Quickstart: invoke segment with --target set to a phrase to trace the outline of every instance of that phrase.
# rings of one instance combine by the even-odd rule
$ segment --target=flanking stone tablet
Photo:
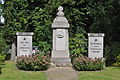
[[[88,43],[88,57],[91,58],[103,58],[103,44],[104,46],[103,41],[104,43],[103,37],[106,35],[103,33],[88,33],[89,40]]]
[[[32,55],[32,38],[33,32],[18,32],[16,33],[17,37],[17,56],[20,56],[25,55],[23,56],[27,55],[25,56]]]

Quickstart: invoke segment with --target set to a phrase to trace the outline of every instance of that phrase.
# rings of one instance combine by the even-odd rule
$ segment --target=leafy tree
[[[115,63],[115,59],[116,57],[119,53],[119,46],[118,48],[120,39],[118,36],[119,36],[119,32],[120,28],[119,29],[120,23],[119,21],[120,17],[120,3],[119,3],[120,1],[118,0],[97,0],[99,1],[95,0],[90,0],[92,1],[89,1],[88,7],[90,18],[91,16],[92,23],[89,29],[89,32],[92,32],[105,33],[105,53],[104,57],[107,59],[106,63],[107,61],[108,65],[111,65],[114,61]]]
[[[111,37],[112,33],[113,26],[111,26],[112,21],[114,18],[113,14],[112,16],[113,12],[113,8],[114,9],[112,4],[113,2],[113,0],[106,0],[108,1],[104,0],[97,0],[99,1],[95,0],[90,0],[92,1],[89,1],[88,5],[88,9],[90,13],[89,14],[91,18],[92,22],[92,23],[89,29],[89,33],[90,32],[105,33],[106,38],[105,36],[106,41],[105,41],[107,45],[112,39],[112,35]]]
[[[118,37],[120,32],[119,33],[120,27],[119,29],[120,23],[120,7],[119,0],[7,0],[4,6],[3,13],[4,16],[6,21],[4,26],[2,30],[3,36],[4,37],[6,42],[10,45],[15,41],[16,41],[16,32],[34,32],[34,37],[33,41],[34,41],[33,45],[40,46],[38,47],[44,48],[46,44],[48,46],[49,44],[49,50],[51,49],[52,39],[52,31],[51,26],[54,19],[56,17],[57,9],[59,6],[63,6],[64,8],[65,18],[66,16],[69,22],[70,26],[69,34],[70,32],[70,38],[74,38],[74,36],[81,34],[85,35],[86,38],[88,32],[94,33],[93,32],[101,33],[105,33],[105,46],[111,44],[111,42],[115,41],[119,42],[120,38]],[[42,43],[42,47],[41,45]]]
[[[0,54],[2,54],[6,52],[7,51],[5,51],[7,46],[6,45],[5,41],[2,35],[1,30],[0,31]],[[1,29],[1,28],[0,27],[0,29]]]
[[[69,45],[70,49],[71,57],[72,59],[78,57],[82,55],[80,54],[84,55],[88,55],[86,54],[87,52],[87,40],[83,34],[76,34],[75,37],[70,38],[70,47]]]
[[[46,43],[51,45],[52,41],[52,36],[51,31],[52,33],[51,25],[53,21],[53,20],[56,16],[58,6],[60,6],[60,5],[64,7],[65,16],[66,16],[71,26],[70,29],[70,35],[71,37],[78,33],[86,33],[84,29],[86,29],[83,27],[87,25],[86,24],[85,22],[87,18],[86,17],[87,12],[86,7],[86,0],[79,0],[81,1],[73,0],[75,1],[71,0],[12,0],[10,1],[8,0],[4,6],[4,13],[3,13],[6,20],[6,23],[3,30],[4,32],[4,38],[5,38],[7,43],[10,44],[16,40],[16,32],[24,32],[22,31],[30,32],[34,32],[34,45],[38,45],[41,42],[45,42],[46,40]]]

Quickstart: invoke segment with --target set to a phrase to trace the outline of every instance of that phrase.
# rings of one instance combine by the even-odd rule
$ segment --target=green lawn
[[[33,72],[35,71],[27,71],[17,70],[14,64],[14,62],[6,61],[5,69],[4,67],[2,70],[2,74],[0,74],[0,80],[47,80],[44,72],[39,71]],[[107,68],[101,71],[80,71],[80,75],[78,80],[120,80],[120,68],[112,67],[105,67]]]
[[[45,73],[40,71],[35,71],[37,72],[31,71],[27,71],[17,70],[14,64],[14,62],[7,61],[5,62],[6,64],[2,70],[2,74],[0,74],[0,80],[47,80],[45,76]]]
[[[80,71],[80,75],[78,80],[120,80],[120,66],[119,68],[113,67],[105,67],[107,68],[101,71]]]

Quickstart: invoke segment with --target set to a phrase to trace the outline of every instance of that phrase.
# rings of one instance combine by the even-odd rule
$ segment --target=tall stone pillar
[[[71,62],[69,54],[69,41],[68,43],[69,39],[68,31],[69,27],[69,24],[66,18],[64,17],[63,8],[61,5],[58,9],[59,13],[58,11],[57,16],[54,20],[53,25],[52,23],[53,35],[53,46],[52,55],[52,59],[51,60],[54,65],[59,66],[70,66],[71,64]]]

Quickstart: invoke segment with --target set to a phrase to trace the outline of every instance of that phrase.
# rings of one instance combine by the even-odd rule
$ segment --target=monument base
[[[54,67],[71,67],[72,66],[71,61],[71,59],[69,58],[52,58],[51,61],[51,66]]]
[[[51,66],[55,66],[59,67],[57,66],[61,67],[65,66],[63,67],[67,66],[70,67],[68,66],[73,66],[71,64],[71,60],[69,56],[69,50],[53,50],[52,53]]]

